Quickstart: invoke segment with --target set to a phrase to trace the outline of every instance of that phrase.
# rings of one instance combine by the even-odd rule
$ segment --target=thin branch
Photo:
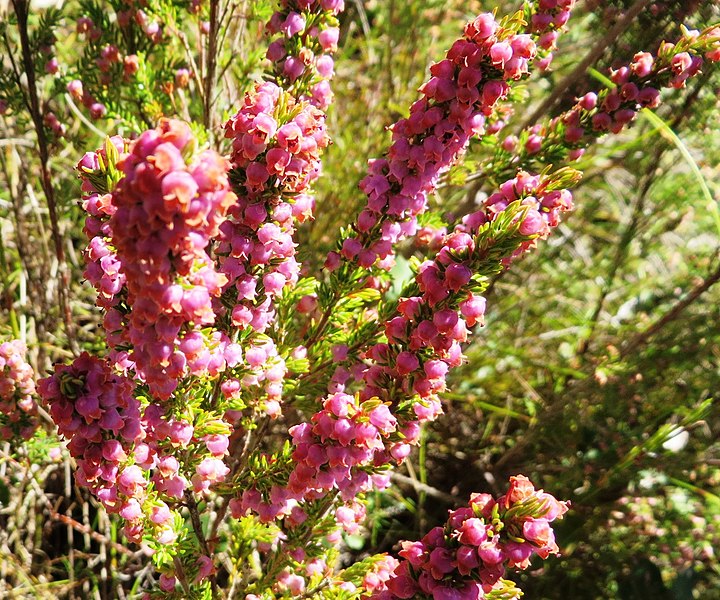
[[[11,138],[9,139],[0,139],[0,147],[5,146],[21,146],[25,147],[34,148],[36,144],[34,144],[28,140],[16,138]]]
[[[448,503],[454,506],[460,506],[462,503],[458,497],[447,493],[429,485],[421,482],[414,478],[406,476],[396,472],[391,472],[391,480],[396,483],[408,485],[412,487],[417,492],[425,493],[426,495]]]
[[[27,80],[27,84],[31,117],[36,131],[41,169],[41,182],[47,202],[56,257],[57,257],[61,284],[58,288],[58,299],[65,326],[66,332],[71,348],[76,349],[77,344],[74,334],[75,328],[72,317],[70,306],[66,293],[70,288],[69,274],[66,266],[64,249],[58,221],[56,201],[48,163],[49,159],[48,143],[43,122],[36,84],[36,78],[28,31],[28,24],[29,2],[25,0],[12,0],[17,19],[17,26],[21,44],[23,67]]]
[[[69,93],[65,93],[64,97],[67,103],[71,110],[80,121],[94,133],[99,137],[104,140],[106,137],[106,133],[97,128],[92,122],[88,120],[86,116],[81,112],[73,100]]]
[[[113,541],[104,536],[85,524],[81,523],[69,516],[58,512],[50,505],[48,509],[51,519],[62,523],[91,538],[101,544],[105,544],[111,546],[115,551],[135,558],[136,553],[132,551],[123,545]]]
[[[191,491],[186,489],[185,496],[186,505],[189,511],[194,532],[199,542],[201,549],[205,556],[211,558],[212,556],[208,546],[207,541],[202,529],[197,503]],[[215,575],[213,574],[210,578],[212,597],[215,598],[217,594],[217,584]]]
[[[184,568],[179,556],[176,553],[173,557],[173,561],[175,568],[175,575],[188,599],[191,597],[191,592],[185,572]]]
[[[197,503],[191,491],[187,490],[185,492],[185,498],[186,504],[189,510],[194,531],[199,541],[202,551],[208,556],[210,556],[210,552],[204,534],[202,530],[202,526],[200,521]]]
[[[204,96],[203,100],[204,108],[204,124],[212,144],[214,140],[214,126],[215,120],[213,112],[214,105],[213,98],[213,90],[215,83],[217,64],[218,38],[219,28],[219,0],[210,0],[210,13],[206,65],[204,76]]]
[[[203,83],[201,79],[201,75],[195,60],[194,55],[190,47],[187,37],[184,32],[179,30],[172,26],[168,26],[168,30],[180,40],[186,53],[186,56],[190,64],[193,78],[196,83],[197,91],[204,105],[205,102]]]
[[[658,319],[649,327],[635,336],[620,349],[620,356],[625,357],[632,353],[640,347],[644,345],[649,339],[661,331],[665,326],[674,321],[679,317],[681,313],[720,280],[720,263],[718,267],[698,285],[694,287],[690,293],[684,298],[676,303],[671,309]]]

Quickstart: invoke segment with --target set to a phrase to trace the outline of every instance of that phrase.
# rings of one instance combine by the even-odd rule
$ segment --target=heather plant
[[[670,41],[611,70],[602,90],[581,94],[564,113],[506,134],[529,75],[548,71],[575,6],[574,0],[527,1],[516,11],[477,14],[457,33],[444,58],[432,64],[413,104],[390,127],[390,141],[359,183],[360,209],[326,249],[299,248],[298,241],[322,205],[315,192],[322,185],[323,155],[331,151],[334,59],[349,21],[343,0],[284,0],[278,3],[80,3],[31,13],[29,3],[17,0],[2,30],[7,56],[0,74],[7,90],[0,99],[5,127],[34,130],[53,252],[41,230],[44,256],[32,260],[22,188],[34,189],[26,173],[15,171],[16,155],[4,159],[16,240],[10,260],[3,254],[3,283],[9,296],[9,337],[27,340],[38,374],[54,363],[47,376],[34,377],[24,342],[13,340],[0,345],[2,428],[8,464],[36,486],[58,460],[67,466],[60,503],[53,505],[47,492],[33,490],[51,518],[103,548],[95,561],[71,552],[67,584],[3,570],[3,580],[27,595],[50,583],[56,595],[74,596],[83,585],[101,597],[176,598],[519,598],[523,592],[507,577],[564,551],[552,528],[573,520],[571,503],[511,472],[493,494],[474,492],[410,541],[403,541],[390,552],[348,553],[397,469],[425,442],[423,432],[442,417],[453,374],[463,370],[469,341],[492,312],[491,287],[559,228],[588,162],[586,152],[601,136],[621,134],[640,115],[659,108],[663,90],[683,90],[720,60],[720,27],[678,28]],[[457,179],[458,165],[479,142],[493,150],[475,164],[485,193],[467,210],[432,210],[430,205],[440,188]],[[649,453],[705,415],[709,403],[703,402],[682,421],[645,442]],[[542,440],[542,432],[518,441],[500,465]],[[60,164],[74,165],[77,182],[54,178]],[[10,261],[17,261],[23,284],[16,287],[7,274]],[[633,459],[632,452],[604,478],[615,480]],[[597,370],[596,379],[618,377],[620,365]],[[567,478],[560,497],[582,496]],[[73,498],[85,508],[81,523],[73,512]],[[27,310],[28,280],[36,315]],[[55,287],[41,284],[49,274],[57,274]],[[31,556],[30,571],[42,571]]]

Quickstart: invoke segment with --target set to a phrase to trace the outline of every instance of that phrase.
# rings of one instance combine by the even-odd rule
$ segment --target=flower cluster
[[[152,393],[162,400],[168,398],[184,374],[216,373],[224,368],[228,339],[220,333],[205,335],[201,327],[214,323],[213,298],[219,297],[227,278],[217,271],[207,251],[210,240],[217,235],[226,211],[235,200],[227,178],[227,162],[210,149],[192,157],[193,137],[189,127],[180,121],[164,120],[156,129],[147,131],[136,140],[130,152],[119,165],[124,175],[111,195],[115,210],[109,221],[112,239],[126,279],[128,312],[125,339],[132,347],[131,355],[137,375],[148,384]]]
[[[288,491],[308,497],[307,490],[322,494],[336,488],[344,499],[384,482],[378,475],[370,476],[389,464],[402,462],[418,439],[421,424],[435,419],[442,411],[439,395],[445,389],[448,372],[463,362],[462,344],[467,340],[468,328],[483,322],[486,300],[474,291],[477,286],[474,275],[522,253],[559,223],[560,214],[572,208],[572,196],[563,186],[573,182],[574,172],[559,171],[545,178],[522,172],[501,186],[498,192],[489,197],[484,208],[468,216],[453,232],[446,236],[436,258],[422,263],[417,276],[418,295],[399,299],[397,313],[385,323],[385,341],[373,345],[361,356],[367,361],[347,368],[343,365],[337,366],[330,385],[335,392],[325,398],[322,409],[312,417],[312,421],[292,428],[295,465],[287,484]],[[511,204],[514,208],[514,226],[504,225],[512,240],[498,251],[490,251],[493,245],[501,245],[488,228]],[[357,397],[343,392],[351,377],[361,384]],[[339,349],[336,355],[339,362],[347,358],[347,349]]]
[[[246,94],[243,107],[225,123],[225,137],[232,140],[231,164],[234,168],[242,170],[243,178],[238,182],[252,200],[262,195],[301,194],[316,180],[320,172],[320,154],[329,142],[325,128],[325,114],[311,105],[297,101],[289,94],[273,83],[267,82],[257,85],[253,92]]]
[[[384,438],[397,431],[397,421],[390,411],[388,406],[375,399],[360,403],[355,396],[339,392],[326,397],[322,410],[313,415],[311,423],[303,423],[290,429],[294,448],[293,457],[295,467],[289,478],[287,488],[297,498],[307,500],[321,497],[330,490],[337,489],[343,501],[350,502],[360,493],[370,491],[374,486],[380,489],[386,488],[390,481],[387,476],[380,474],[368,474],[364,468],[373,464],[375,453],[385,451]],[[340,514],[339,523],[344,520]]]
[[[615,87],[599,92],[589,92],[580,97],[572,108],[547,123],[534,125],[526,129],[519,136],[509,135],[500,142],[508,163],[500,163],[492,167],[499,175],[506,174],[520,167],[527,168],[551,154],[553,162],[567,158],[577,160],[584,154],[585,148],[597,138],[609,132],[615,134],[619,133],[634,120],[640,109],[655,109],[661,104],[661,89],[685,87],[687,81],[699,73],[705,61],[720,62],[720,28],[715,27],[704,31],[685,31],[683,35],[675,44],[663,43],[655,56],[648,52],[637,52],[630,63],[610,71],[610,79]]]
[[[118,21],[121,26],[125,28],[129,25],[132,19],[140,28],[147,37],[154,43],[159,43],[162,39],[162,26],[156,19],[149,15],[143,9],[140,8],[133,10],[120,11],[118,14]]]
[[[393,127],[393,143],[385,158],[370,162],[370,174],[360,184],[368,196],[368,203],[335,252],[330,252],[325,264],[331,272],[342,267],[330,280],[331,284],[323,289],[330,304],[322,306],[324,313],[311,340],[316,340],[332,321],[333,302],[344,293],[377,283],[377,278],[360,276],[357,267],[389,267],[394,259],[393,246],[408,235],[417,234],[436,246],[441,245],[445,230],[417,229],[417,216],[425,210],[427,194],[433,190],[440,174],[452,164],[474,133],[496,134],[503,125],[500,119],[503,106],[498,100],[505,97],[513,80],[522,76],[528,71],[531,60],[552,49],[574,3],[570,1],[542,2],[526,4],[526,22],[517,17],[497,23],[491,15],[481,15],[466,26],[464,37],[455,43],[445,59],[431,68],[432,79],[420,89],[424,97],[412,106],[410,118],[402,120]],[[381,366],[376,365],[367,370],[367,380],[373,388],[364,399],[379,393],[386,400],[391,395],[384,381]],[[444,367],[438,363],[427,379],[429,386],[444,386]],[[529,15],[549,14],[552,18],[542,24],[529,25]],[[400,370],[415,369],[416,359],[404,353]],[[469,314],[481,310],[482,299],[469,299],[466,305]],[[424,404],[429,418],[439,413],[439,403],[431,400]],[[453,362],[461,355],[453,343],[448,349]],[[382,356],[385,350],[380,346],[370,351]],[[458,340],[465,340],[465,334],[458,325]],[[336,377],[342,377],[344,373],[336,371]],[[364,357],[374,360],[366,351]]]
[[[465,27],[465,36],[454,43],[444,60],[430,67],[432,78],[420,88],[423,98],[412,105],[408,119],[402,119],[393,126],[393,143],[385,158],[370,161],[368,175],[361,183],[361,189],[368,195],[368,202],[354,226],[358,233],[343,240],[339,251],[330,253],[325,265],[331,269],[337,268],[343,260],[356,262],[361,267],[379,266],[387,269],[394,261],[393,244],[417,232],[417,216],[426,210],[428,196],[436,187],[439,178],[465,149],[472,136],[484,134],[486,120],[492,117],[509,91],[509,84],[527,75],[530,62],[542,51],[545,69],[552,57],[548,53],[554,46],[562,28],[569,18],[575,0],[542,0],[531,7],[531,22],[526,33],[518,33],[511,27],[501,27],[491,14],[482,14]],[[502,123],[492,122],[487,127],[501,127]]]
[[[32,437],[38,426],[36,414],[37,407],[34,397],[35,392],[34,373],[32,368],[26,361],[27,348],[23,342],[18,339],[0,343],[0,440],[6,441],[21,438],[26,440]]]
[[[84,36],[90,41],[98,41],[102,35],[102,31],[89,16],[81,16],[76,23],[76,33]]]
[[[413,408],[419,418],[430,418],[440,410],[436,395],[445,388],[445,377],[450,369],[459,365],[463,357],[461,344],[467,340],[468,328],[482,322],[485,309],[485,299],[473,292],[473,276],[487,263],[485,240],[477,238],[480,228],[493,220],[512,203],[519,202],[523,207],[523,217],[517,228],[520,236],[513,253],[522,252],[534,242],[530,238],[545,237],[559,222],[560,213],[572,209],[572,198],[567,190],[559,190],[537,176],[521,172],[488,198],[483,209],[467,216],[455,230],[444,237],[435,259],[427,261],[420,266],[416,280],[420,295],[400,299],[396,315],[385,324],[386,343],[375,344],[365,355],[373,364],[362,374],[366,384],[361,397],[377,396],[394,401],[393,393],[408,397],[417,394],[423,402]]]
[[[120,509],[117,504],[119,478],[126,472],[119,469],[128,459],[127,453],[143,435],[139,401],[133,397],[134,387],[133,382],[123,376],[114,373],[107,362],[84,353],[70,365],[56,365],[52,376],[39,381],[39,393],[47,405],[60,434],[69,440],[68,449],[79,465],[74,477],[80,486],[90,488],[113,513]],[[125,496],[135,496],[128,493],[125,485]]]
[[[278,354],[277,345],[268,337],[250,336],[243,341],[244,359],[241,377],[230,376],[225,378],[220,387],[222,394],[231,406],[236,405],[244,407],[250,407],[272,418],[278,418],[282,412],[281,406],[283,383],[287,373],[286,361]],[[233,416],[228,413],[228,419]]]
[[[388,267],[393,262],[393,245],[403,238],[416,233],[418,215],[426,210],[428,195],[435,187],[440,176],[466,147],[471,137],[483,133],[485,118],[492,113],[496,103],[507,96],[510,82],[522,78],[528,71],[529,62],[535,57],[537,49],[531,34],[520,34],[500,26],[491,14],[482,14],[465,27],[465,36],[455,42],[444,60],[430,67],[432,78],[419,89],[424,97],[413,104],[408,118],[402,119],[393,126],[393,142],[385,158],[371,161],[368,175],[361,183],[361,187],[368,197],[367,205],[357,219],[357,234],[343,240],[340,250],[329,255],[326,264],[328,268],[336,268],[343,259],[356,262],[361,267],[379,266]]]
[[[82,81],[78,79],[73,79],[67,85],[67,90],[72,99],[83,104],[88,109],[90,116],[94,119],[100,119],[106,116],[107,112],[106,106],[102,103],[96,100],[94,96],[84,88]]]
[[[268,46],[267,58],[272,61],[278,84],[294,95],[296,99],[306,100],[323,111],[329,106],[333,97],[329,82],[333,75],[334,67],[332,56],[337,50],[339,31],[336,17],[344,8],[344,0],[282,0],[279,12],[275,12],[267,25],[269,33],[281,36]]]
[[[140,8],[135,8],[134,4],[139,5],[143,3],[131,1],[124,3],[128,6],[124,9],[117,12],[117,22],[121,29],[126,29],[134,22],[153,43],[158,43],[162,38],[162,28],[157,19],[148,14]],[[76,25],[77,33],[85,36],[88,41],[95,42],[101,39],[103,32],[101,28],[96,25],[90,17],[84,16],[78,19]],[[102,72],[108,70],[107,65],[116,62],[122,62],[118,51],[116,47],[113,52],[105,52],[96,61]]]
[[[543,35],[550,31],[557,31],[566,25],[569,19],[576,0],[538,0],[533,3],[532,12],[530,19],[530,30]],[[540,45],[543,47],[548,47],[547,42],[543,41]],[[552,36],[553,43],[555,40],[556,36]]]
[[[314,199],[307,192],[320,173],[320,154],[330,141],[325,130],[325,114],[309,104],[297,102],[274,83],[262,83],[245,96],[243,107],[225,124],[225,136],[233,141],[231,155],[233,187],[237,194],[237,201],[229,210],[227,220],[221,225],[218,252],[221,271],[227,279],[223,297],[232,308],[230,318],[233,326],[257,333],[263,333],[275,320],[275,300],[285,287],[297,283],[299,270],[293,238],[296,224],[312,217]],[[287,369],[272,340],[250,336],[246,339],[245,357],[249,370],[242,382],[247,386],[263,383],[267,397],[261,401],[263,411],[274,417],[279,416],[282,382]],[[226,382],[226,395],[238,395],[240,386],[235,380]]]
[[[226,425],[212,423],[216,430],[226,432],[198,436],[192,423],[167,415],[162,406],[153,403],[143,408],[134,395],[135,385],[130,379],[114,371],[109,360],[101,360],[84,353],[68,366],[56,365],[53,375],[39,382],[39,391],[60,434],[69,440],[68,449],[78,466],[75,476],[78,485],[89,489],[109,512],[119,514],[126,522],[123,531],[129,540],[139,542],[149,527],[160,544],[171,544],[178,538],[171,504],[183,499],[186,490],[191,489],[200,494],[206,493],[213,484],[222,481],[229,472],[222,459],[227,452],[229,442]],[[193,446],[192,475],[187,474],[178,458],[178,451],[189,450]]]
[[[499,262],[509,260],[528,249],[536,239],[547,236],[559,222],[560,214],[572,208],[572,195],[563,187],[575,182],[576,172],[561,170],[543,177],[522,172],[501,186],[498,192],[490,196],[481,210],[468,216],[452,233],[446,236],[436,258],[421,265],[417,277],[418,295],[399,299],[396,315],[385,324],[386,342],[375,343],[360,356],[366,360],[348,367],[344,363],[348,358],[348,347],[335,347],[333,356],[338,363],[321,410],[315,413],[310,421],[291,428],[293,466],[285,485],[276,484],[262,493],[256,489],[247,490],[234,504],[234,513],[240,515],[253,510],[265,521],[284,516],[295,522],[303,513],[303,503],[324,497],[329,491],[338,490],[341,499],[348,502],[359,493],[386,486],[388,481],[382,471],[391,464],[403,462],[418,439],[421,424],[435,419],[443,411],[438,395],[445,389],[447,372],[463,363],[462,344],[467,340],[468,328],[483,322],[486,300],[474,291],[478,287],[473,275],[488,268],[492,273]],[[501,227],[510,240],[505,246],[489,226],[511,207],[510,221]],[[357,395],[344,393],[352,378],[361,386]]]
[[[58,138],[64,137],[66,133],[66,128],[64,124],[60,122],[57,116],[54,112],[48,111],[43,116],[43,121],[44,125],[52,131],[54,136]]]
[[[161,69],[156,69],[157,61],[153,60],[152,47],[163,41],[172,43],[165,31],[162,12],[143,1],[129,0],[114,7],[115,15],[109,19],[94,20],[89,16],[81,16],[76,23],[76,32],[86,43],[85,60],[77,72],[68,73],[66,88],[72,99],[86,108],[92,119],[101,119],[108,116],[108,108],[122,112],[122,106],[117,104],[117,96],[108,93],[116,84],[123,88],[136,86],[143,96],[147,94],[147,80],[153,81],[160,90],[169,95],[177,88],[187,87],[190,80],[190,71],[185,68],[177,68],[177,63],[164,64]],[[182,6],[174,7],[176,11],[185,10],[191,14],[197,14],[200,9],[200,1],[194,0]],[[56,58],[46,64],[46,71],[55,75],[60,70]],[[146,104],[143,108],[156,117],[156,108]],[[170,69],[174,70],[174,77],[170,76]]]
[[[159,404],[150,404],[145,408],[142,418],[144,437],[135,447],[133,453],[134,462],[142,471],[147,481],[153,485],[152,503],[143,503],[143,510],[155,525],[167,525],[166,537],[161,543],[171,543],[175,538],[175,532],[170,529],[167,520],[160,523],[154,518],[156,506],[181,501],[190,490],[202,496],[208,494],[211,486],[224,480],[229,471],[223,460],[229,448],[229,425],[218,419],[206,420],[200,429],[184,418],[176,417]],[[126,527],[126,534],[131,535],[132,531],[128,532]],[[209,429],[214,433],[207,433]]]
[[[157,549],[154,556],[161,591],[174,594],[213,575],[218,546],[229,526],[243,538],[233,549],[239,562],[256,551],[248,598],[269,594],[308,596],[325,586],[366,599],[517,597],[503,576],[507,568],[527,568],[534,554],[544,558],[559,551],[550,524],[565,513],[568,505],[537,489],[523,476],[511,477],[509,492],[498,499],[480,493],[417,543],[404,542],[400,558],[374,557],[341,580],[326,546],[359,532],[366,513],[364,493],[389,486],[389,468],[407,458],[424,425],[442,413],[441,397],[450,370],[461,365],[470,328],[484,322],[488,279],[552,231],[572,204],[570,189],[578,173],[568,169],[535,175],[513,164],[508,180],[450,231],[418,230],[418,219],[440,179],[476,135],[495,135],[502,129],[510,87],[529,73],[531,62],[545,69],[576,0],[530,0],[515,15],[502,19],[485,13],[470,22],[420,90],[421,97],[392,129],[392,145],[382,158],[372,161],[361,186],[368,203],[327,260],[328,278],[300,280],[294,236],[298,224],[313,217],[312,185],[320,175],[322,153],[330,142],[324,125],[344,0],[282,0],[267,26],[269,70],[223,127],[230,156],[198,151],[189,125],[167,119],[131,142],[115,137],[79,162],[88,241],[86,276],[97,291],[111,353],[104,361],[84,354],[40,383],[40,392],[77,465],[76,483],[91,490],[107,510],[125,519],[125,537]],[[191,77],[213,79],[214,48],[233,19],[193,0],[186,10],[211,16],[191,42],[208,42],[196,74],[174,62],[172,51],[154,58],[148,50],[176,26],[145,2],[127,1],[114,19],[79,20],[77,31],[88,42],[85,64],[77,68],[92,77],[70,81],[67,92],[99,119],[108,111],[88,90],[103,100],[115,82],[138,83],[131,96],[152,118],[166,108],[145,87],[154,75],[171,73],[165,92],[188,86]],[[553,122],[551,135],[540,126],[500,142],[507,154],[539,155],[551,138],[574,159],[591,138],[622,129],[642,106],[656,107],[661,87],[681,87],[700,70],[703,58],[720,60],[718,29],[686,33],[677,45],[663,45],[657,57],[640,52],[629,66],[611,72],[615,89],[581,97],[573,109]],[[21,419],[32,412],[32,393],[21,347],[2,345],[0,356],[0,434],[25,435]],[[433,244],[434,256],[422,264],[397,300],[377,292],[387,280],[372,269],[391,267],[397,242],[418,233]],[[267,430],[278,436],[283,392],[296,400],[297,417],[282,450],[267,452]],[[191,114],[199,104],[179,93],[180,109]],[[213,98],[200,91],[207,126]],[[216,596],[215,580],[197,593]],[[60,67],[53,57],[45,68],[54,75]],[[227,513],[242,521],[235,526],[222,522]],[[121,92],[109,109],[122,111]],[[60,124],[48,118],[47,125],[59,134]]]
[[[423,595],[435,598],[455,598],[459,600],[477,600],[494,590],[507,590],[507,582],[501,579],[507,568],[527,569],[534,554],[544,558],[559,552],[550,523],[563,516],[568,509],[568,503],[559,501],[541,490],[536,490],[526,477],[520,475],[511,477],[508,493],[494,501],[490,494],[473,494],[467,507],[451,511],[445,527],[435,527],[418,542],[403,542],[399,554],[402,559],[382,588],[374,591],[370,598],[378,600],[389,600],[417,598]]]
[[[338,490],[343,501],[349,504],[337,510],[336,520],[344,529],[353,531],[364,513],[364,506],[353,502],[357,495],[373,488],[384,489],[390,482],[386,475],[367,472],[367,467],[372,465],[375,453],[384,450],[383,438],[396,430],[397,422],[386,405],[376,400],[360,404],[355,396],[336,392],[325,400],[323,410],[314,415],[311,423],[303,423],[290,428],[294,448],[292,456],[293,468],[286,485],[273,484],[265,494],[256,489],[249,489],[231,503],[233,514],[239,516],[251,511],[259,515],[262,521],[267,522],[285,516],[289,524],[298,524],[306,518],[301,504],[322,498],[332,490]]]
[[[572,195],[562,186],[570,183],[576,176],[575,172],[559,171],[545,178],[523,172],[500,186],[499,191],[489,196],[482,209],[465,217],[455,230],[446,235],[435,258],[420,265],[416,279],[420,295],[399,299],[397,315],[387,321],[385,333],[388,343],[375,344],[367,354],[374,363],[363,375],[366,385],[362,393],[363,397],[376,395],[397,402],[398,398],[384,395],[396,393],[405,398],[420,397],[413,407],[415,415],[421,420],[433,418],[440,410],[437,394],[445,389],[445,378],[448,371],[463,362],[462,343],[466,341],[469,327],[483,322],[486,305],[485,299],[476,293],[476,275],[523,252],[539,238],[546,237],[559,222],[560,214],[572,208]],[[520,209],[520,221],[515,223],[516,236],[506,248],[497,252],[491,251],[493,246],[500,247],[500,240],[494,237],[486,225],[496,220],[511,204]]]
[[[85,221],[84,231],[90,241],[83,254],[87,265],[83,275],[94,287],[98,293],[96,304],[100,307],[108,309],[118,304],[124,297],[125,276],[121,271],[121,264],[111,243],[111,233],[109,220],[116,210],[111,200],[111,192],[119,177],[115,164],[125,156],[128,142],[119,136],[109,137],[105,147],[86,153],[76,167],[82,182],[82,207],[88,214]]]
[[[532,238],[521,243],[511,257],[503,260],[504,264],[516,256],[523,253],[536,244],[536,240],[547,238],[553,229],[559,225],[562,213],[571,211],[574,205],[571,192],[565,188],[577,182],[580,176],[578,172],[571,169],[561,169],[549,176],[544,177],[523,171],[519,171],[516,176],[500,185],[497,191],[486,198],[481,209],[464,217],[461,222],[455,229],[455,234],[448,239],[453,241],[454,246],[447,247],[438,254],[439,260],[446,264],[453,262],[458,238],[465,234],[474,235],[485,223],[492,222],[512,204],[519,201],[524,209],[524,214],[518,229],[520,235]],[[472,253],[472,247],[468,250]]]
[[[527,31],[535,36],[538,49],[539,59],[536,66],[543,72],[548,69],[553,59],[553,54],[560,31],[568,21],[576,0],[539,0],[530,7],[531,14],[529,20]]]

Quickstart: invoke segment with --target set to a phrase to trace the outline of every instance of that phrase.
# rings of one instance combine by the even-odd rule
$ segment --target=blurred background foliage
[[[493,281],[485,326],[476,328],[466,364],[455,373],[445,398],[447,415],[425,430],[421,447],[395,479],[395,488],[371,498],[366,535],[345,539],[352,557],[392,550],[399,539],[416,539],[474,491],[497,493],[509,474],[523,473],[555,496],[572,500],[572,511],[555,529],[563,555],[518,576],[527,598],[720,599],[720,592],[720,420],[720,235],[718,214],[720,147],[719,72],[715,70],[668,98],[657,120],[642,116],[628,133],[603,139],[580,162],[586,176],[575,194],[576,209],[550,239]],[[101,346],[91,287],[82,283],[82,212],[78,206],[79,186],[72,169],[79,157],[118,127],[110,120],[93,123],[78,117],[58,81],[44,76],[39,85],[46,106],[51,106],[68,128],[63,139],[51,139],[50,168],[57,205],[57,222],[66,268],[53,247],[51,217],[42,198],[32,120],[16,109],[0,117],[0,337],[22,334],[36,350],[33,360],[40,372],[64,354],[67,341],[56,293],[63,285],[70,301],[73,338],[83,349]],[[325,156],[315,221],[300,231],[300,247],[308,272],[317,272],[341,227],[353,219],[363,198],[356,185],[364,175],[367,157],[380,156],[390,140],[386,127],[408,111],[430,63],[450,46],[468,17],[499,5],[485,0],[347,0],[328,125],[335,142]],[[0,581],[22,580],[37,597],[70,596],[80,580],[88,597],[114,597],[101,589],[99,571],[118,565],[131,574],[134,558],[121,551],[115,525],[70,484],[70,464],[52,461],[53,435],[32,441],[33,464],[24,471],[3,447],[0,462]],[[673,40],[681,23],[696,29],[720,20],[720,7],[714,1],[587,1],[579,3],[550,72],[530,79],[501,136],[566,109],[578,94],[603,88],[597,76],[642,50],[655,51],[662,39]],[[228,65],[222,97],[217,100],[219,123],[259,74],[262,53],[256,50],[271,2],[239,2],[233,47],[224,50]],[[478,168],[493,154],[493,143],[475,143],[432,202],[448,223],[493,186]],[[73,17],[83,14],[85,3],[65,2],[57,24],[59,55],[66,58],[77,49]],[[149,102],[165,115],[181,109],[155,91]],[[425,249],[408,245],[394,272],[399,279],[409,273],[404,261]],[[133,115],[111,114],[126,132],[139,126]],[[13,30],[4,29],[5,50],[13,49]],[[517,3],[500,1],[499,13],[511,12]],[[0,596],[13,597],[14,592],[0,583]],[[160,64],[157,73],[178,65]],[[40,28],[37,13],[30,22]]]

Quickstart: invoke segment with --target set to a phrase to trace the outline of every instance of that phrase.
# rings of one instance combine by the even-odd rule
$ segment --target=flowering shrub
[[[417,542],[403,541],[398,555],[378,554],[354,562],[340,561],[341,541],[361,531],[371,493],[389,487],[391,473],[418,446],[424,426],[442,415],[448,376],[465,362],[464,350],[475,326],[484,326],[490,280],[550,236],[573,205],[572,190],[582,178],[578,162],[589,145],[605,133],[619,134],[641,110],[659,107],[662,88],[680,88],[720,57],[720,27],[682,32],[676,44],[663,43],[656,54],[637,52],[630,64],[610,71],[610,88],[583,94],[565,113],[502,139],[484,167],[494,187],[472,210],[444,228],[422,225],[432,196],[474,140],[501,133],[521,83],[534,70],[547,71],[575,4],[574,0],[529,0],[511,16],[484,13],[471,20],[443,59],[433,65],[410,110],[391,127],[392,141],[382,157],[371,160],[360,186],[365,204],[327,255],[322,273],[303,267],[297,228],[314,217],[314,191],[332,135],[327,125],[343,0],[282,0],[264,27],[262,75],[247,85],[232,106],[217,106],[217,58],[227,31],[217,3],[112,3],[112,18],[90,3],[75,26],[86,56],[66,65],[52,54],[53,39],[32,41],[46,53],[45,72],[62,78],[69,103],[82,119],[115,124],[118,131],[77,163],[86,238],[84,278],[93,286],[102,325],[102,351],[75,353],[38,382],[38,395],[75,463],[75,482],[121,523],[125,542],[151,557],[155,574],[132,591],[142,598],[408,598],[517,599],[522,593],[505,575],[562,552],[550,525],[568,511],[570,504],[538,489],[523,475],[512,476],[504,495],[475,494]],[[19,341],[0,344],[0,429],[3,439],[29,438],[37,427],[34,378]],[[390,273],[407,237],[418,240],[422,259],[411,263],[412,277],[393,294]],[[43,143],[65,136],[67,128],[52,111],[41,114],[33,107]],[[27,26],[27,2],[15,3],[21,37]],[[50,10],[43,31],[50,31],[60,14]],[[16,97],[6,99],[2,110],[20,111]],[[204,49],[200,66],[193,55],[192,40]],[[188,37],[184,24],[197,25],[197,40]]]

